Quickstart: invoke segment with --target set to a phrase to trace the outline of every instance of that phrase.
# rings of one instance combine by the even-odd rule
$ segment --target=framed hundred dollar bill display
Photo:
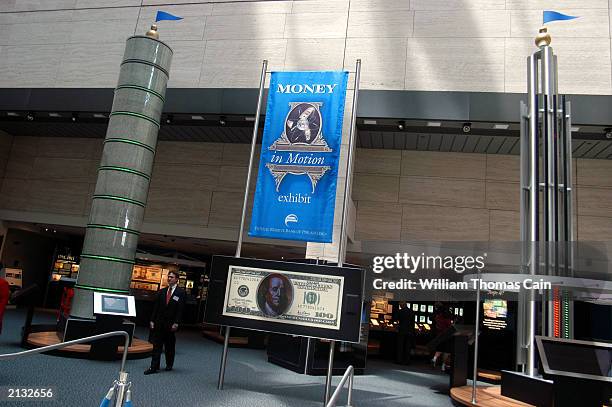
[[[212,260],[209,293],[205,314],[205,322],[220,325],[310,337],[339,340],[358,343],[363,295],[363,270],[358,268],[340,267],[289,262],[229,257],[223,256],[214,256]]]

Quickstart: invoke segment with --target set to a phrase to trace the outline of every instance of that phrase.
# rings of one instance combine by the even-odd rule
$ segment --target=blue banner
[[[273,72],[271,76],[260,163],[249,236],[328,243],[332,241],[336,190],[348,72]]]

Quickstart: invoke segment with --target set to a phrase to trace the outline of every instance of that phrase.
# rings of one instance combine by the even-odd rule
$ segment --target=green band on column
[[[132,229],[125,228],[114,226],[98,224],[87,224],[87,228],[103,229],[115,231],[128,233],[136,235],[140,235],[140,232]]]
[[[126,59],[120,64],[123,65],[127,63],[137,63],[147,65],[155,68],[163,72],[169,79],[169,75],[168,71],[159,65],[149,61],[140,59]]]
[[[114,289],[97,287],[84,285],[76,284],[75,284],[74,288],[93,291],[109,292],[116,293],[129,293],[129,290]]]
[[[109,139],[105,139],[104,143],[110,142],[114,142],[130,144],[138,146],[146,149],[150,151],[154,154],[155,154],[155,148],[148,145],[134,140],[121,138],[107,138]]]
[[[105,256],[89,254],[81,254],[80,257],[89,259],[100,260],[116,262],[128,264],[135,264],[135,261],[111,256]]]
[[[109,117],[116,116],[120,115],[137,117],[148,121],[154,124],[159,128],[160,128],[160,123],[154,119],[143,114],[134,112],[126,111],[115,111],[110,113]]]
[[[165,102],[165,98],[159,93],[151,89],[142,86],[136,85],[119,85],[121,86],[117,86],[115,90],[126,89],[132,89],[144,91],[153,94],[153,95],[158,97],[162,102]]]
[[[97,170],[102,171],[115,171],[124,172],[137,175],[142,177],[148,180],[150,180],[150,176],[143,172],[124,167],[112,166],[102,166]]]
[[[142,202],[135,200],[123,197],[110,195],[93,195],[92,199],[101,199],[114,200],[133,204],[145,208],[146,204]]]

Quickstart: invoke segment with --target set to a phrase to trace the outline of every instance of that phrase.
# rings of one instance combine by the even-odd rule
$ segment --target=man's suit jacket
[[[167,305],[166,302],[167,292],[169,287],[159,290],[156,297],[153,310],[151,317],[151,321],[155,324],[154,330],[163,329],[169,329],[173,324],[177,324],[180,322],[185,301],[186,293],[183,289],[177,286],[171,296]]]

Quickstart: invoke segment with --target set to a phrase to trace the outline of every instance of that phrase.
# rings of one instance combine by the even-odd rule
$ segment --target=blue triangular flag
[[[162,11],[157,11],[156,19],[155,21],[157,22],[163,20],[180,20],[184,18],[177,16],[176,16],[166,12]]]
[[[560,20],[569,20],[574,19],[579,17],[575,16],[572,16],[563,14],[555,11],[546,10],[544,11],[543,12],[543,24],[545,24],[549,22]]]

